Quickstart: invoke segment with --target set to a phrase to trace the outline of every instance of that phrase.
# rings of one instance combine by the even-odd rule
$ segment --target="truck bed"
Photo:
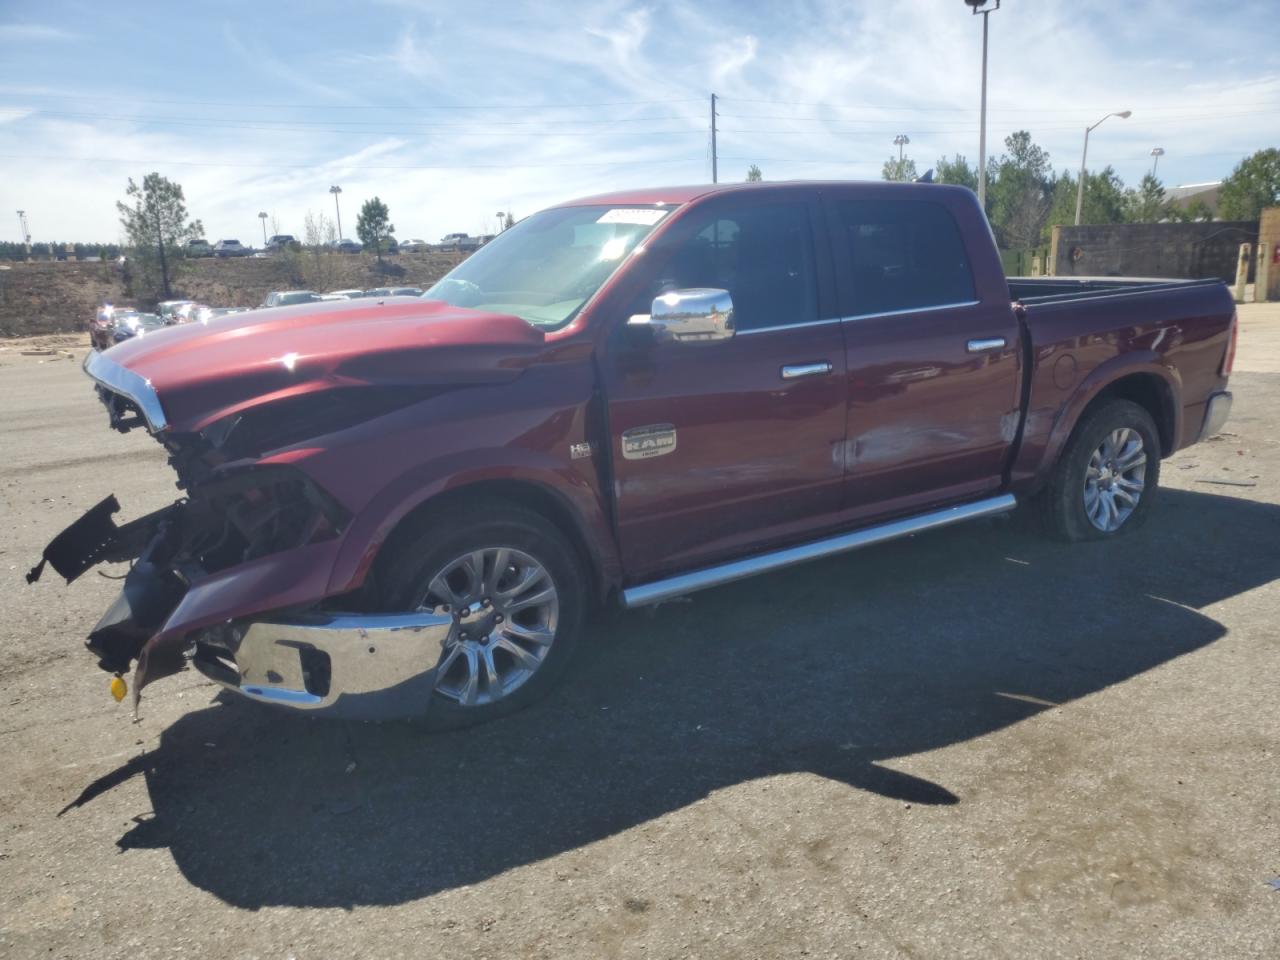
[[[1183,279],[1095,277],[1080,278],[1034,277],[1009,277],[1008,282],[1011,300],[1027,305],[1074,301],[1109,296],[1146,293],[1164,290],[1219,285],[1222,281],[1216,278],[1188,280]]]

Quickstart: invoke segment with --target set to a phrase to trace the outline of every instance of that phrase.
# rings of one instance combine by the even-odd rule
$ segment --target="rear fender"
[[[1046,438],[1038,441],[1032,436],[1026,436],[1011,473],[1013,492],[1022,496],[1033,494],[1043,486],[1085,410],[1102,393],[1123,379],[1136,374],[1154,375],[1163,382],[1172,400],[1171,408],[1165,412],[1171,417],[1172,435],[1175,445],[1182,432],[1181,379],[1176,368],[1162,363],[1159,355],[1149,349],[1124,352],[1101,363],[1080,382],[1062,406]],[[1033,384],[1032,407],[1036,401],[1035,392],[1037,385]]]

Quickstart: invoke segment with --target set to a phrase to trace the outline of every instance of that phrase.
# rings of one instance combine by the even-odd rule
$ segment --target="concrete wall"
[[[1265,268],[1266,293],[1255,290],[1255,300],[1280,301],[1280,263],[1277,263],[1277,247],[1280,247],[1280,207],[1273,207],[1262,210],[1259,232],[1263,253],[1268,262]],[[1260,267],[1256,255],[1254,259],[1255,268]]]
[[[1240,243],[1257,243],[1258,221],[1059,226],[1053,227],[1050,259],[1051,271],[1056,276],[1116,276],[1161,277],[1194,279],[1215,277],[1234,284]]]

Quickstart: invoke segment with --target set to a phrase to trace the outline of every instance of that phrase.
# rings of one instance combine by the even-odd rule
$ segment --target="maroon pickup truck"
[[[166,448],[183,497],[157,512],[117,526],[110,496],[52,541],[42,559],[70,581],[98,562],[132,561],[119,598],[88,636],[87,647],[111,675],[135,668],[133,691],[187,666],[252,699],[316,713],[369,719],[418,715],[439,726],[457,726],[509,712],[544,694],[586,640],[592,606],[611,599],[633,609],[766,571],[1024,505],[1066,540],[1108,539],[1140,523],[1153,506],[1162,458],[1219,430],[1227,416],[1236,325],[1232,300],[1220,281],[1005,279],[988,225],[971,191],[947,186],[831,182],[684,187],[629,192],[570,202],[529,217],[476,252],[424,295],[289,306],[168,329],[88,356],[85,366],[116,430],[144,427]]]

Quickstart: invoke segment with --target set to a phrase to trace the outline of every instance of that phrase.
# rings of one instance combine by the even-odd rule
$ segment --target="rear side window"
[[[807,203],[748,204],[738,208],[721,206],[696,218],[687,237],[667,260],[654,287],[645,294],[648,299],[676,289],[709,288],[727,289],[733,299],[735,326],[739,331],[808,322],[818,319],[816,270],[812,230]],[[649,312],[647,301],[636,312]]]
[[[846,317],[967,303],[976,300],[971,268],[958,226],[949,211],[942,205],[924,200],[836,200],[832,205],[838,230],[842,233],[849,259],[836,265],[842,276],[842,312]]]

